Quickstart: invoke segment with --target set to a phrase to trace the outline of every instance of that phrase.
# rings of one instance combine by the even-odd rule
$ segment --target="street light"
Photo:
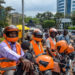
[[[25,25],[24,18],[24,0],[22,0],[22,41],[24,41],[24,32],[25,34],[24,27],[24,23]]]

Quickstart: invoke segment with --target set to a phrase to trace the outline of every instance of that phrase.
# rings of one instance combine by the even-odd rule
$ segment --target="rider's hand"
[[[22,64],[23,62],[23,71],[24,69],[27,73],[30,69],[33,69],[33,65],[29,60],[22,58],[19,59]]]

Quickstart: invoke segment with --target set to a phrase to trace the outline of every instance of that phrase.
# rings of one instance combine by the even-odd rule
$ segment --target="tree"
[[[52,16],[53,18],[53,14],[50,12],[43,12],[45,13],[40,14],[42,13],[39,13],[35,16],[41,20],[50,20],[51,18]]]
[[[56,13],[54,17],[58,19],[63,18],[64,18],[64,14],[62,13]]]
[[[33,22],[36,24],[40,24],[40,22],[38,18],[32,18]]]
[[[8,12],[8,13],[12,11],[12,10],[16,10],[14,9],[10,6],[9,6],[5,8],[6,12]]]
[[[0,22],[0,27],[4,27],[5,25],[4,21],[5,19],[5,10],[4,6],[1,5],[1,4],[6,3],[2,0],[0,0]]]
[[[9,17],[10,15],[10,11],[14,9],[10,6],[6,7],[6,8],[2,5],[1,4],[6,2],[3,1],[5,0],[0,0],[0,25],[3,27],[7,26],[8,24]]]
[[[0,5],[5,3],[5,1],[4,0],[0,0]]]
[[[56,23],[56,27],[59,28],[60,23],[61,25],[61,20],[60,19],[64,18],[64,14],[63,13],[59,13],[57,12],[54,16]]]
[[[54,15],[50,12],[45,12],[43,13],[38,13],[36,16],[36,18],[38,18],[40,24],[43,25],[43,22],[46,20],[51,20],[53,16]]]
[[[9,6],[5,8],[6,13],[6,17],[9,17],[10,16],[10,12],[13,10],[16,10],[14,9],[10,6]]]
[[[44,21],[42,26],[44,27],[42,28],[46,28],[55,27],[55,21],[53,20],[46,20]]]
[[[75,27],[75,10],[73,13],[72,11],[72,17],[71,15],[72,23]]]

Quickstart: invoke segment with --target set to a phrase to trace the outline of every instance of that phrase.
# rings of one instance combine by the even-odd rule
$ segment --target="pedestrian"
[[[59,36],[59,37],[58,41],[63,40],[65,40],[69,45],[70,43],[70,38],[68,34],[68,30],[64,29],[63,34]]]
[[[43,39],[45,40],[49,37],[48,30],[49,29],[45,29],[43,35]]]

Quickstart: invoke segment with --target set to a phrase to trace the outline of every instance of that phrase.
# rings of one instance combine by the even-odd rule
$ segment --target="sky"
[[[24,0],[24,12],[26,16],[30,16],[34,17],[37,13],[42,13],[48,11],[53,12],[51,13],[56,13],[56,1],[58,0]],[[5,0],[6,4],[4,4],[5,8],[6,6],[10,6],[16,10],[13,12],[17,12],[21,13],[22,11],[22,0]]]

